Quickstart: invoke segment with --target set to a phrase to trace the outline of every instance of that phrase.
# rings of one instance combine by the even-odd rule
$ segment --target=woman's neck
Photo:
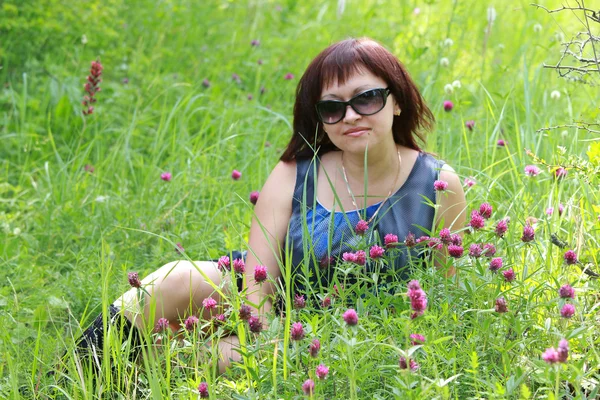
[[[397,171],[400,166],[399,152],[398,148],[395,144],[390,146],[386,146],[381,150],[372,149],[367,152],[366,159],[364,153],[356,153],[342,152],[340,160],[341,165],[345,171],[348,182],[351,187],[364,187],[365,168],[367,171],[368,182],[369,186],[392,185],[396,183],[389,181],[398,175]]]

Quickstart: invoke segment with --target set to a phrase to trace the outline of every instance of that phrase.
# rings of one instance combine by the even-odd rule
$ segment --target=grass
[[[11,30],[2,57],[0,180],[1,263],[0,308],[0,398],[197,398],[198,383],[207,381],[212,398],[301,398],[303,381],[315,379],[315,398],[595,398],[599,392],[598,282],[576,266],[566,266],[562,257],[567,248],[598,273],[598,177],[571,167],[565,180],[557,181],[545,165],[593,165],[597,135],[571,127],[541,131],[537,129],[580,121],[598,122],[597,88],[562,79],[541,64],[556,62],[561,50],[555,36],[581,30],[574,14],[548,14],[519,0],[496,6],[497,16],[486,38],[488,5],[480,2],[347,2],[342,13],[337,10],[343,2],[184,1],[130,3],[116,0],[107,5],[70,3],[61,10],[48,6],[23,10],[21,16],[45,15],[39,34],[47,39],[24,57],[16,50],[26,38]],[[425,147],[453,166],[462,178],[471,177],[478,183],[466,189],[470,212],[484,202],[494,205],[494,214],[484,230],[465,236],[465,244],[494,242],[506,268],[513,268],[518,278],[510,284],[488,270],[488,260],[464,257],[456,261],[459,279],[448,282],[428,264],[411,272],[427,293],[429,304],[425,315],[411,321],[405,282],[397,282],[398,291],[374,295],[366,287],[375,278],[361,275],[354,285],[346,285],[327,311],[312,301],[304,310],[292,310],[293,293],[286,293],[289,319],[274,316],[267,330],[256,336],[231,311],[226,324],[205,335],[184,333],[185,342],[164,338],[162,345],[149,346],[137,363],[128,362],[118,333],[107,342],[106,353],[116,356],[113,373],[106,364],[96,383],[68,357],[63,384],[45,375],[88,323],[127,287],[127,271],[138,271],[141,276],[181,256],[174,248],[180,242],[191,260],[215,259],[233,249],[244,249],[253,209],[247,196],[262,185],[289,138],[295,85],[309,61],[332,41],[363,34],[380,40],[405,63],[438,119]],[[235,365],[226,375],[217,375],[214,360],[216,338],[226,329],[244,332],[246,363]],[[81,115],[82,88],[91,61],[99,57],[105,67],[96,109],[87,119]],[[564,337],[570,341],[571,356],[567,363],[548,367],[540,355]],[[575,317],[560,318],[558,288],[567,282],[577,289]],[[526,218],[537,217],[535,242],[524,244],[520,239]],[[349,330],[341,319],[349,304],[358,311],[359,325]],[[399,370],[398,360],[401,355],[413,357],[421,367],[414,373]],[[290,343],[289,330],[299,320],[307,333],[301,343]],[[494,222],[510,216],[509,230],[502,240],[493,235]],[[356,266],[341,265],[334,280],[339,284],[356,273]],[[493,303],[499,295],[508,299],[509,313],[496,314]],[[311,339],[319,337],[322,348],[316,360],[306,353]],[[536,163],[543,171],[535,179],[524,176],[524,165]],[[313,373],[320,362],[331,368],[327,380],[319,381]],[[423,346],[411,346],[409,334],[420,333],[428,339]],[[333,295],[333,287],[316,288],[315,298]],[[550,243],[552,233],[568,244],[564,250]],[[447,95],[444,86],[460,79],[461,87]],[[565,207],[562,215],[544,213],[561,202]],[[243,172],[239,182],[229,178],[233,168]],[[159,180],[163,171],[173,172],[171,183]],[[443,112],[443,100],[455,103],[452,112]],[[144,332],[144,341],[151,343],[157,334]],[[464,127],[467,120],[476,121],[472,131]],[[442,67],[440,58],[448,57],[449,67]],[[235,306],[241,302],[239,295],[229,299]],[[558,100],[550,96],[555,89],[562,93]],[[547,8],[559,7],[558,2],[547,1]]]

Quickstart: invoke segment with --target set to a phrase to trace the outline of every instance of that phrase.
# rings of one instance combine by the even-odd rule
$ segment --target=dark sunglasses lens
[[[325,101],[318,104],[318,110],[323,122],[327,124],[332,124],[337,122],[342,119],[346,107],[343,103],[332,101]]]
[[[370,90],[355,97],[352,101],[352,105],[355,110],[360,114],[366,115],[370,115],[376,113],[381,110],[384,106],[384,96],[382,91],[378,90]]]

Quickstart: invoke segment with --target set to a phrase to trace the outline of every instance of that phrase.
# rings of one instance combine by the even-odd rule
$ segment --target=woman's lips
[[[344,136],[348,136],[355,137],[360,136],[368,132],[371,129],[365,128],[353,128],[355,129],[351,129],[344,132]]]

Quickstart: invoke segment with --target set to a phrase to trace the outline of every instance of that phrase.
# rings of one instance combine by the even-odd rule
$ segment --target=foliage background
[[[370,36],[382,42],[405,63],[437,117],[436,130],[428,137],[427,148],[451,164],[462,177],[474,176],[478,184],[466,192],[474,207],[486,200],[502,215],[510,215],[516,223],[531,215],[540,219],[540,254],[529,261],[512,259],[515,269],[545,267],[544,276],[529,287],[532,292],[548,278],[580,282],[584,293],[592,295],[584,327],[597,327],[597,282],[562,267],[559,252],[548,244],[552,230],[578,248],[579,255],[598,268],[598,181],[573,174],[558,188],[548,170],[535,180],[525,178],[522,167],[532,162],[525,148],[556,166],[571,156],[597,164],[597,136],[573,127],[540,132],[536,129],[578,121],[598,122],[598,88],[562,80],[541,64],[557,61],[561,41],[582,28],[570,13],[548,14],[521,0],[493,4],[497,15],[487,34],[489,3],[477,1],[241,1],[5,0],[0,7],[0,105],[1,109],[0,148],[0,222],[4,237],[0,241],[0,385],[3,393],[36,393],[47,384],[39,375],[101,307],[126,288],[126,271],[137,270],[142,275],[179,256],[171,244],[147,232],[155,233],[182,244],[192,259],[214,259],[228,250],[243,248],[252,210],[247,200],[250,191],[259,190],[289,138],[295,85],[308,62],[326,45],[349,36]],[[92,60],[100,59],[105,68],[96,110],[86,121],[81,114],[82,88]],[[498,374],[486,386],[477,388],[483,396],[517,390]],[[564,219],[545,218],[545,209],[560,202],[568,206]],[[598,362],[597,339],[594,335],[585,345]],[[168,184],[159,180],[162,171],[172,171],[174,180]],[[445,94],[444,85],[460,80],[461,88]],[[234,182],[229,178],[233,168],[242,171],[244,179]],[[453,100],[455,107],[451,113],[443,112],[442,101]],[[547,337],[539,336],[538,351],[553,344]],[[547,315],[542,313],[527,323],[542,326]],[[549,9],[561,6],[559,1],[542,1]],[[465,120],[476,120],[474,131],[465,129]],[[506,139],[507,147],[496,147],[497,139]],[[472,348],[484,359],[488,350]],[[85,164],[94,165],[93,175],[84,170]],[[469,303],[483,301],[475,292]],[[556,90],[562,95],[556,100],[549,95]],[[439,62],[444,57],[450,60],[447,68]],[[459,356],[450,365],[467,361]],[[260,46],[251,46],[252,39],[260,40]],[[553,301],[544,293],[544,303]]]

